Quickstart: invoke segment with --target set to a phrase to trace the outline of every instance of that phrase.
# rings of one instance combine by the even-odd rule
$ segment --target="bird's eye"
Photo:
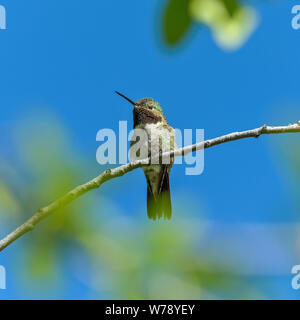
[[[154,108],[151,106],[149,106],[149,109],[152,110]]]

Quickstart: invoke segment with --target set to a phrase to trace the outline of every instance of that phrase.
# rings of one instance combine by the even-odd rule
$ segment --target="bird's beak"
[[[120,93],[117,91],[114,92],[116,93],[125,99],[129,102],[135,107],[136,105],[137,104],[130,99],[124,95]]]

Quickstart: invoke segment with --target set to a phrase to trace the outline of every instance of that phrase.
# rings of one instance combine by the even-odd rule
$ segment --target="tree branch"
[[[0,251],[4,250],[5,248],[23,235],[32,230],[42,220],[50,215],[59,208],[64,207],[72,201],[91,190],[98,188],[106,181],[119,177],[133,170],[149,163],[150,158],[131,162],[113,169],[109,169],[90,181],[75,188],[62,197],[47,206],[40,209],[28,220],[0,241]],[[232,133],[202,142],[169,152],[165,152],[162,157],[182,156],[192,152],[207,148],[224,143],[250,137],[254,137],[258,138],[261,134],[275,134],[300,132],[300,120],[295,124],[291,124],[287,126],[280,126],[274,127],[265,125],[259,128],[245,131]]]

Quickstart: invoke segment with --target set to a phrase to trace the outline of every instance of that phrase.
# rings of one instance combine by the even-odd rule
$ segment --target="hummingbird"
[[[144,139],[145,141],[136,140],[135,142],[131,141],[130,157],[132,161],[138,159],[139,152],[131,152],[133,145],[139,141],[141,145],[146,146],[146,157],[150,158],[156,155],[158,156],[165,152],[176,149],[175,140],[175,131],[168,123],[164,114],[161,106],[158,102],[151,98],[144,98],[135,102],[117,91],[115,92],[133,105],[133,116],[134,136],[137,131],[142,129],[147,134],[140,136],[140,139]],[[164,219],[171,219],[172,211],[169,178],[169,174],[174,161],[174,157],[170,157],[168,162],[164,161],[160,158],[158,162],[148,164],[142,167],[147,183],[147,214],[149,219],[155,220],[164,217]]]

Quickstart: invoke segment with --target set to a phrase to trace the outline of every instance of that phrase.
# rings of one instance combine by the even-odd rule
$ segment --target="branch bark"
[[[82,195],[92,190],[100,187],[105,182],[114,178],[120,177],[133,170],[149,163],[150,158],[132,162],[113,169],[109,169],[90,181],[75,188],[62,197],[53,202],[47,206],[39,209],[32,217],[0,241],[0,252],[23,235],[34,229],[36,225],[54,212],[59,208],[62,208]],[[202,142],[169,152],[164,153],[162,157],[182,156],[203,149],[209,148],[220,144],[245,138],[253,137],[257,138],[263,134],[270,134],[293,133],[300,132],[300,120],[297,123],[286,126],[278,126],[274,127],[265,125],[255,129],[239,132],[235,132],[212,139],[207,140]]]

